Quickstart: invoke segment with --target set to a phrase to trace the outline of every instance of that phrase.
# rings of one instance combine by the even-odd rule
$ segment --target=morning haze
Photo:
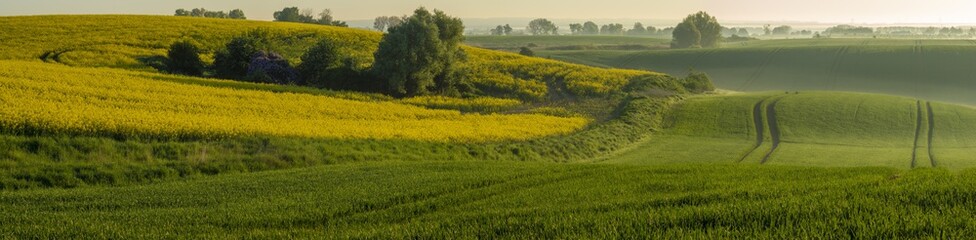
[[[727,21],[759,21],[884,24],[893,23],[959,24],[976,22],[976,16],[970,11],[976,7],[976,1],[934,0],[923,3],[910,0],[874,0],[860,1],[838,0],[808,1],[752,0],[731,1],[717,0],[689,0],[685,1],[653,0],[578,1],[544,0],[527,1],[521,0],[474,1],[468,0],[429,0],[305,1],[288,0],[278,1],[257,1],[215,0],[209,1],[179,0],[170,1],[64,0],[34,0],[30,1],[3,1],[0,5],[0,15],[75,14],[139,14],[170,15],[173,9],[182,8],[231,9],[240,8],[249,14],[249,19],[271,20],[273,12],[281,8],[293,6],[318,9],[331,8],[335,13],[336,18],[350,20],[363,20],[382,15],[402,15],[410,12],[418,6],[440,9],[462,18],[526,18],[543,17],[555,19],[643,19],[676,20],[682,18],[686,13],[705,10]]]

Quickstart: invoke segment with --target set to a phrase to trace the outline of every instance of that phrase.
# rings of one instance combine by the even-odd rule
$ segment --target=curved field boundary
[[[772,61],[776,54],[778,54],[783,48],[776,48],[768,53],[766,57],[762,63],[757,69],[749,78],[746,82],[744,82],[742,87],[739,88],[740,91],[744,91],[756,81],[765,71],[767,67]]]
[[[765,127],[763,121],[763,104],[771,97],[767,97],[757,102],[754,107],[753,112],[754,124],[756,132],[756,142],[753,148],[744,154],[737,162],[742,162],[749,156],[754,152],[760,148],[763,142],[764,138]]]
[[[769,125],[770,135],[772,142],[772,146],[770,150],[764,157],[761,162],[761,164],[767,163],[772,154],[776,151],[780,143],[780,134],[779,127],[778,123],[776,119],[776,112],[775,108],[777,104],[783,98],[779,98],[774,100],[766,106],[766,110],[767,124]]]
[[[928,133],[927,148],[932,167],[937,167],[937,162],[934,156],[932,144],[933,144],[934,132],[934,115],[932,107],[931,102],[926,102],[927,113],[928,125]]]
[[[921,101],[920,100],[916,102],[916,113],[915,130],[913,146],[912,152],[911,163],[911,167],[914,168],[918,166],[917,160],[918,156],[918,148],[921,132],[923,112],[922,111]]]

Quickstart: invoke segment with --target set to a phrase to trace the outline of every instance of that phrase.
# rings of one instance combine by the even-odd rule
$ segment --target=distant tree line
[[[195,8],[189,11],[181,8],[176,10],[174,16],[204,17],[207,18],[216,18],[239,19],[247,19],[243,11],[239,9],[235,9],[230,11],[226,13],[223,11],[209,11],[203,8]]]
[[[405,16],[400,17],[398,16],[380,16],[375,19],[373,28],[378,31],[385,32],[389,29],[399,25],[403,23],[403,21],[409,17]]]
[[[508,24],[504,25],[499,25],[495,27],[496,28],[490,30],[491,35],[499,36],[504,35],[511,35],[513,31],[513,28]]]
[[[650,26],[645,27],[642,23],[638,22],[634,24],[630,29],[625,29],[624,25],[619,23],[611,23],[600,26],[590,20],[584,23],[574,23],[569,25],[571,34],[578,35],[668,35],[673,28],[660,29]]]
[[[559,35],[558,32],[559,28],[552,22],[547,19],[543,18],[539,18],[531,21],[527,27],[526,30],[529,34],[534,35]]]
[[[262,29],[253,30],[235,37],[215,53],[212,65],[206,66],[200,58],[201,50],[192,40],[173,42],[168,53],[167,70],[173,73],[200,76],[208,72],[217,77],[252,82],[299,85],[332,89],[377,92],[403,97],[429,95],[461,96],[473,92],[474,88],[468,80],[465,66],[466,54],[462,48],[464,26],[461,20],[437,10],[432,12],[420,7],[412,16],[399,18],[393,25],[387,22],[376,28],[388,31],[381,40],[371,62],[361,56],[354,56],[342,50],[342,46],[333,39],[322,39],[301,56],[301,63],[294,67],[279,51],[287,44],[282,37],[270,30]],[[290,7],[275,16],[293,20]]]
[[[308,8],[301,10],[297,7],[289,7],[273,13],[274,20],[280,22],[288,22],[307,23],[333,26],[348,27],[347,22],[336,20],[332,15],[332,11],[329,9],[325,9],[316,15],[314,9]]]

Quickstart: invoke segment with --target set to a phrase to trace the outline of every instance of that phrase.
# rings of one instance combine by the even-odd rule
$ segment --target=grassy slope
[[[975,233],[974,172],[955,174],[942,170],[925,169],[906,171],[883,168],[833,169],[741,165],[637,166],[605,165],[575,165],[505,162],[429,163],[383,162],[379,163],[327,166],[292,170],[217,177],[126,188],[101,188],[0,192],[0,237],[66,238],[84,236],[99,238],[165,238],[169,237],[216,238],[450,238],[458,237],[501,238],[610,238],[639,236],[657,238],[865,238],[968,237]]]
[[[976,63],[976,43],[965,40],[919,40],[853,39],[795,39],[791,40],[771,40],[742,43],[731,43],[719,49],[649,51],[539,51],[538,55],[551,56],[555,59],[594,65],[638,69],[649,69],[675,75],[685,74],[690,67],[708,73],[719,88],[744,91],[781,90],[822,90],[868,92],[890,94],[972,105],[976,103],[976,97],[968,92],[976,85],[976,74],[973,67]]]
[[[933,103],[932,150],[929,155],[929,122],[927,102],[892,96],[864,94],[820,92],[739,94],[723,96],[702,96],[689,99],[674,108],[661,134],[652,137],[642,144],[607,158],[612,163],[658,164],[680,162],[715,162],[722,163],[747,162],[780,165],[833,166],[886,166],[900,168],[935,166],[958,169],[976,166],[976,162],[963,153],[974,151],[972,139],[976,110],[956,105]],[[761,160],[772,150],[773,136],[768,108],[774,102],[775,118],[780,144],[766,161]],[[761,100],[762,143],[757,147],[757,132],[753,110]]]

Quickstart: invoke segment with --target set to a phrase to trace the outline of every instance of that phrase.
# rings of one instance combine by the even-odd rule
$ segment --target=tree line
[[[347,22],[336,20],[332,15],[332,9],[324,9],[316,15],[314,9],[308,8],[300,10],[298,7],[289,7],[273,13],[274,20],[281,22],[288,22],[307,23],[333,26],[348,27]]]
[[[420,7],[412,15],[399,18],[397,24],[382,26],[388,33],[383,36],[370,64],[368,59],[351,55],[342,49],[333,39],[322,39],[301,56],[301,63],[294,66],[276,50],[285,44],[273,31],[262,29],[253,30],[235,37],[215,53],[213,63],[207,67],[201,59],[202,50],[192,41],[179,41],[171,45],[168,55],[167,69],[172,73],[201,76],[208,72],[215,77],[253,82],[298,85],[343,90],[378,92],[403,97],[430,95],[462,96],[475,91],[468,79],[464,66],[467,56],[462,47],[464,26],[461,20],[438,10],[432,12]]]
[[[176,10],[174,16],[204,17],[207,18],[216,18],[239,19],[247,19],[243,11],[239,9],[235,9],[230,11],[226,13],[223,11],[210,11],[203,8],[195,8],[191,10],[186,10],[181,8]]]

